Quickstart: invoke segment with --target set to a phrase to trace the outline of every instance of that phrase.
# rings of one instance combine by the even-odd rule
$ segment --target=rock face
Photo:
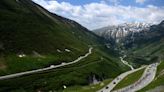
[[[96,34],[107,39],[108,40],[118,43],[123,41],[123,39],[124,41],[126,37],[130,35],[130,38],[133,39],[133,35],[138,33],[142,31],[144,32],[149,30],[149,29],[151,25],[152,24],[142,23],[123,23],[125,24],[121,24],[116,26],[110,26],[102,28],[95,30],[94,31]]]
[[[126,23],[116,26],[110,26],[95,30],[94,31],[96,34],[108,40],[113,43],[112,45],[123,48],[125,47],[126,48],[137,47],[141,45],[145,45],[144,44],[149,42],[150,43],[157,42],[163,39],[164,35],[163,28],[164,30],[164,21],[161,22],[161,23],[157,25],[153,25],[145,23]]]

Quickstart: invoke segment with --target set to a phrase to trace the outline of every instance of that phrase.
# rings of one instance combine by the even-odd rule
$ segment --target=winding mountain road
[[[49,70],[57,68],[64,66],[70,65],[78,62],[83,59],[87,57],[92,53],[92,49],[94,48],[90,47],[89,50],[90,51],[83,56],[78,57],[77,59],[71,62],[65,63],[63,63],[59,65],[52,65],[49,67],[40,69],[34,70],[23,72],[13,74],[2,76],[0,76],[0,80],[8,79],[21,76],[25,75],[30,74],[36,73]]]
[[[149,67],[148,65],[144,72],[141,78],[133,84],[130,85],[121,89],[114,91],[112,92],[135,92],[145,87],[153,81],[155,77],[158,64],[159,63],[152,63],[154,64],[150,64]]]
[[[114,87],[122,80],[128,75],[132,73],[142,69],[146,67],[147,66],[142,66],[142,67],[135,69],[131,70],[121,74],[118,76],[111,82],[106,86],[98,91],[96,92],[111,92]]]

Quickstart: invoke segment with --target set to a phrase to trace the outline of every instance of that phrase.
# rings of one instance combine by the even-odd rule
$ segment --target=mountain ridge
[[[137,23],[125,23],[117,25],[109,26],[94,30],[93,31],[98,35],[107,39],[108,40],[112,41],[112,39],[115,43],[119,43],[119,41],[124,40],[125,37],[131,34],[133,34],[143,31],[148,31],[150,26],[152,25],[148,23],[141,23],[137,22],[139,23],[135,22]]]

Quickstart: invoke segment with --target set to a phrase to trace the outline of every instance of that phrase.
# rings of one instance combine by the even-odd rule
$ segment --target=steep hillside
[[[36,68],[49,66],[51,64],[59,64],[62,62],[68,62],[76,58],[81,55],[85,54],[88,51],[89,45],[103,44],[99,42],[101,39],[88,30],[72,20],[66,19],[57,15],[51,13],[29,0],[1,0],[0,11],[0,50],[2,62],[1,60],[1,66],[5,66],[6,68],[10,68],[13,72],[17,72],[22,69],[23,72],[23,68],[27,67],[27,69],[34,69]],[[16,71],[17,64],[19,64],[19,62],[22,68],[19,67]],[[33,63],[33,65],[29,66],[28,63]],[[13,65],[16,64],[15,66]]]
[[[86,85],[92,83],[92,77],[95,76],[97,80],[103,80],[107,78],[113,78],[122,72],[128,70],[127,66],[120,62],[117,53],[112,52],[112,50],[106,47],[104,40],[86,29],[79,24],[73,21],[51,13],[46,10],[40,6],[34,3],[30,0],[1,0],[0,3],[0,65],[0,75],[4,75],[9,74],[47,67],[60,64],[64,62],[70,62],[78,58],[79,56],[84,55],[88,52],[89,47],[93,47],[93,53],[86,58],[75,64],[63,67],[53,70],[46,71],[30,75],[23,76],[16,78],[4,80],[0,80],[0,92],[13,91],[25,91],[29,92],[44,91],[46,92],[52,90],[62,90],[63,85],[69,86],[80,85]]]
[[[24,53],[31,54],[33,50],[34,51],[41,53],[54,53],[58,52],[55,50],[59,49],[63,49],[66,48],[71,49],[76,51],[81,50],[78,48],[87,47],[88,45],[95,44],[96,40],[100,40],[95,35],[88,31],[88,30],[77,23],[71,20],[66,19],[62,17],[52,14],[41,7],[35,4],[29,0],[3,0],[1,1],[0,16],[1,20],[0,23],[0,29],[1,27],[0,36],[1,50],[2,50],[6,53],[12,52],[13,53]]]
[[[142,64],[146,64],[156,61],[158,61],[156,60],[164,57],[163,55],[164,53],[164,21],[162,21],[159,25],[155,25],[150,27],[150,30],[142,35],[142,31],[140,36],[136,35],[134,35],[135,40],[131,41],[130,41],[127,43],[125,45],[126,48],[130,48],[127,50],[129,50],[128,52],[129,54],[129,58],[130,56],[132,60],[129,60],[134,62],[137,63]]]

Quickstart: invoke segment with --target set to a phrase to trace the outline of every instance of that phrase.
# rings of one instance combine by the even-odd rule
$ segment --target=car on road
[[[107,89],[110,87],[106,86],[106,90]]]

